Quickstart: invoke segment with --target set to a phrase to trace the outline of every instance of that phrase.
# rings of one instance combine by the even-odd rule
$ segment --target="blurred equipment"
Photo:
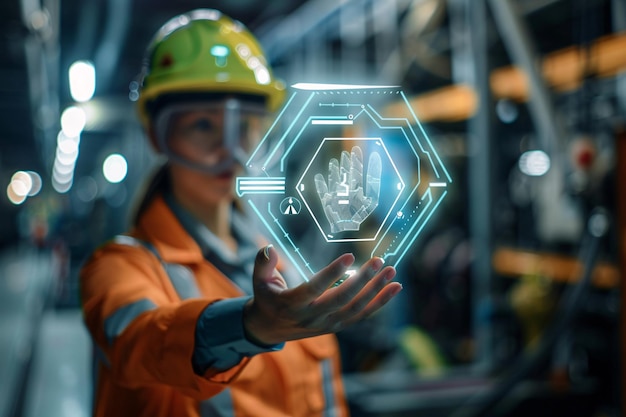
[[[552,318],[556,302],[554,291],[549,278],[536,275],[522,276],[516,285],[511,289],[511,305],[523,328],[524,334],[524,343],[527,349],[533,350],[539,343],[544,332],[545,328]]]

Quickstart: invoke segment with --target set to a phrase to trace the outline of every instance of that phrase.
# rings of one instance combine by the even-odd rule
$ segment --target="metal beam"
[[[512,58],[523,70],[528,78],[530,91],[530,100],[529,111],[538,131],[540,144],[547,153],[552,156],[560,153],[564,148],[564,140],[561,128],[558,124],[558,117],[551,100],[550,94],[542,77],[539,65],[539,56],[534,48],[528,28],[518,12],[514,3],[510,0],[489,0],[495,22],[505,46]]]
[[[491,308],[492,298],[492,275],[491,259],[493,246],[492,197],[493,184],[492,165],[494,159],[492,154],[493,144],[491,107],[491,94],[489,82],[489,74],[487,14],[486,0],[448,0],[448,8],[450,20],[450,34],[452,50],[452,73],[454,82],[468,84],[474,87],[478,104],[477,109],[468,124],[468,198],[469,234],[474,260],[471,267],[473,312],[472,317],[472,328],[476,349],[474,364],[477,372],[484,372],[490,369],[493,356],[493,333],[491,327],[485,321],[484,312]]]
[[[105,28],[101,41],[94,54],[94,62],[97,72],[97,86],[98,90],[106,92],[109,88],[112,80],[115,75],[121,54],[127,35],[130,25],[130,18],[132,2],[125,0],[107,0],[107,15]]]

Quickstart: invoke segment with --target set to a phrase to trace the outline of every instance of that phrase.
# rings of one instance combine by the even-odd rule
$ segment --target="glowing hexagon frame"
[[[396,265],[403,259],[447,194],[452,179],[415,114],[405,94],[396,86],[341,85],[333,84],[297,84],[292,86],[292,94],[246,163],[249,176],[238,177],[236,183],[236,194],[249,204],[271,237],[305,281],[317,270],[309,261],[311,253],[305,253],[276,210],[276,202],[272,201],[272,197],[284,198],[288,192],[295,191],[302,199],[312,220],[316,223],[326,243],[333,244],[349,241],[357,241],[371,244],[366,257],[381,256],[387,264]],[[301,192],[301,183],[311,164],[326,141],[331,139],[350,141],[379,139],[402,185],[395,199],[378,227],[373,239],[362,239],[356,238],[328,240],[306,198]],[[308,147],[303,138],[314,127],[326,126],[330,128],[339,126],[356,124],[360,117],[361,122],[379,130],[378,134],[341,138],[330,135],[322,135],[318,146]],[[417,176],[408,188],[394,162],[394,157],[385,144],[384,135],[395,135],[400,138],[399,143],[407,148],[405,153],[415,157],[413,169]],[[398,96],[412,117],[383,117],[374,102],[386,96]],[[287,172],[290,153],[300,154],[309,150],[316,149],[307,166],[300,175],[291,175]],[[428,175],[429,182],[422,183],[423,169]],[[292,178],[300,178],[293,185]]]

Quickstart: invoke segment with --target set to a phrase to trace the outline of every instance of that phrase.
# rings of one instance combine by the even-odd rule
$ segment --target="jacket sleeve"
[[[209,368],[202,377],[194,372],[192,361],[195,344],[196,324],[203,311],[217,300],[203,298],[180,301],[164,287],[165,276],[160,264],[148,251],[140,248],[110,244],[96,251],[80,272],[80,288],[84,319],[104,363],[110,370],[117,383],[130,388],[160,384],[171,386],[194,398],[203,399],[216,395],[232,381],[249,361],[247,356],[227,370]]]
[[[237,364],[245,357],[249,357],[262,353],[281,350],[286,343],[273,345],[261,346],[249,341],[245,335],[243,323],[243,311],[245,305],[251,296],[220,300],[208,306],[201,314],[197,322],[195,337],[195,346],[192,358],[192,362],[195,372],[200,375],[206,374],[208,370],[224,370],[229,369]]]

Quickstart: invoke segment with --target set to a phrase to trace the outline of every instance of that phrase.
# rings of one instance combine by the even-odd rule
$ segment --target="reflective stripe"
[[[201,294],[198,287],[197,288],[195,277],[190,269],[184,265],[168,263],[163,263],[163,266],[175,289],[181,299],[200,298]]]
[[[131,246],[139,247],[142,246],[139,240],[133,237],[126,235],[117,235],[113,238],[113,242],[117,244]]]
[[[141,314],[147,311],[155,309],[156,307],[155,303],[148,299],[141,299],[132,303],[119,308],[104,320],[104,332],[108,342],[111,345],[115,338],[119,336],[128,326],[131,322]]]
[[[117,235],[113,238],[113,242],[117,244],[130,246],[137,247],[143,247],[149,250],[160,261],[161,259],[159,254],[155,247],[149,242],[141,240],[131,236],[123,235]]]
[[[190,269],[183,265],[163,262],[156,248],[149,242],[138,239],[131,236],[123,235],[116,235],[113,240],[117,244],[139,247],[143,247],[149,250],[160,261],[177,293],[182,300],[193,298],[200,298],[201,294],[196,282],[195,277]]]
[[[200,413],[201,417],[234,417],[234,407],[230,390],[227,388],[215,396],[200,403]]]
[[[332,363],[330,359],[326,359],[321,362],[322,380],[322,387],[325,399],[325,407],[323,417],[335,417],[339,416],[339,410],[338,410],[333,387],[333,376]]]

